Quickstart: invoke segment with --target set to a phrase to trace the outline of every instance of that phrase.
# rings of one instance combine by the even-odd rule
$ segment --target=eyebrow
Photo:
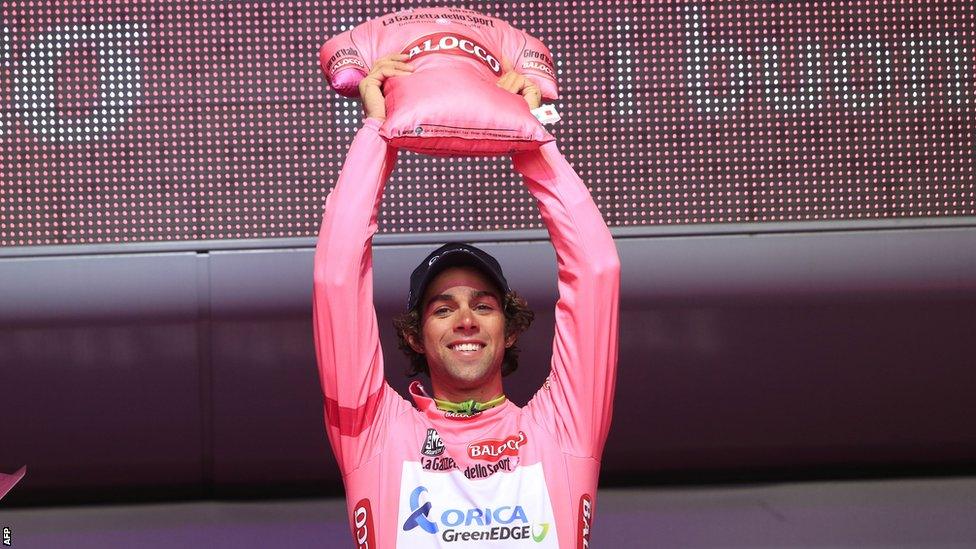
[[[471,293],[470,298],[473,299],[478,299],[484,297],[491,297],[500,302],[500,299],[496,292],[484,290],[479,290]],[[426,307],[438,301],[456,301],[455,297],[449,294],[440,294],[431,297],[427,302]]]
[[[440,301],[453,301],[454,297],[450,295],[446,294],[441,294],[439,295],[433,296],[428,300],[426,305],[429,306],[434,303]]]

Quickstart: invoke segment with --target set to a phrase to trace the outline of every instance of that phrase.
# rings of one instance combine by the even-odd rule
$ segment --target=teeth
[[[474,343],[464,343],[453,346],[453,349],[459,351],[476,351],[480,349],[481,345]]]

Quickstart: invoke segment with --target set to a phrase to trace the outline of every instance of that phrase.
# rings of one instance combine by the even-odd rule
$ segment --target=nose
[[[479,328],[477,318],[472,309],[466,306],[463,306],[458,309],[454,331],[468,334],[477,332]]]

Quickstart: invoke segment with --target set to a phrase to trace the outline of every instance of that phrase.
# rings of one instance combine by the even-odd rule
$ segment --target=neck
[[[472,400],[476,402],[482,403],[490,401],[504,395],[503,389],[500,378],[474,388],[469,389],[456,387],[440,382],[432,376],[431,380],[432,392],[434,399],[457,403]]]

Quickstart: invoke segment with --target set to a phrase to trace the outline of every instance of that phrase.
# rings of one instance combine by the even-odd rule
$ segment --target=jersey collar
[[[438,402],[427,394],[422,384],[418,381],[413,381],[409,387],[409,393],[418,409],[433,420],[441,420],[445,419],[479,423],[483,420],[495,416],[507,407],[510,403],[504,395],[486,403],[477,403],[475,404],[486,407],[481,410],[476,410],[471,413],[465,411],[445,410],[438,408]]]

